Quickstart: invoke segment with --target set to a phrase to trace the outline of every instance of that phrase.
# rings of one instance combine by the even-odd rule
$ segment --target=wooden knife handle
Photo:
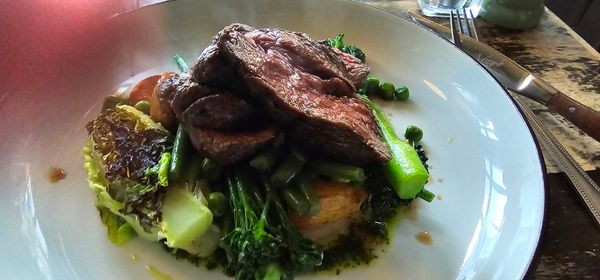
[[[547,101],[547,106],[555,111],[567,119],[591,137],[600,142],[600,112],[586,106],[574,100],[562,93],[558,92]]]

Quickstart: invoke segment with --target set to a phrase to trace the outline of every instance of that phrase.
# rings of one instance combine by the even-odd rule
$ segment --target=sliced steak
[[[169,111],[174,113],[177,115],[181,114],[191,103],[200,98],[212,94],[209,90],[202,88],[192,79],[191,75],[184,73],[165,73],[159,81],[155,90],[159,102],[163,111]]]
[[[200,98],[190,105],[181,115],[181,121],[187,125],[209,128],[228,129],[247,121],[260,114],[258,109],[241,98],[232,95],[222,94],[217,94]]]
[[[247,37],[241,32],[232,31],[221,34],[220,50],[238,67],[238,71],[249,86],[251,94],[264,105],[275,120],[286,124],[292,137],[301,143],[321,153],[350,163],[359,164],[378,162],[383,163],[390,159],[389,151],[381,140],[379,129],[367,104],[356,97],[328,95],[324,94],[331,85],[331,81],[325,80],[313,74],[304,72],[293,64],[285,53],[280,53],[274,49],[266,50],[252,39],[257,36]]]
[[[350,77],[344,63],[331,47],[324,45],[313,40],[303,33],[289,31],[278,29],[258,29],[246,33],[245,36],[252,39],[258,45],[267,52],[276,52],[283,56],[289,63],[303,72],[312,74],[324,80],[338,79],[346,85],[344,89],[342,84],[339,85],[339,90],[335,93],[341,96],[355,96],[356,89],[353,85]]]
[[[192,68],[192,74],[195,81],[201,84],[215,86],[230,82],[235,79],[235,73],[229,65],[229,61],[221,55],[219,48],[215,45],[209,45],[200,55],[197,60],[197,62]]]
[[[212,88],[207,87],[198,85],[194,91],[187,91],[181,92],[176,95],[171,102],[171,107],[177,116],[180,117],[193,103],[202,98],[222,93],[223,91],[216,90]]]
[[[218,45],[220,41],[220,36],[224,33],[234,31],[245,33],[255,29],[249,26],[241,24],[234,24],[227,27],[216,35],[210,45],[201,53],[191,71],[193,78],[197,83],[219,89],[225,89],[239,95],[243,95],[247,94],[247,88],[229,59],[223,55]]]
[[[201,154],[214,160],[220,165],[228,165],[248,157],[254,154],[260,149],[271,142],[276,138],[277,133],[274,129],[269,128],[251,132],[225,132],[208,128],[202,128],[189,125],[185,125],[186,130],[190,136],[191,142],[195,149]]]
[[[334,85],[327,88],[326,94],[341,96],[355,96],[356,89],[353,76],[349,73],[344,62],[330,46],[314,41],[304,33],[294,32],[278,29],[258,29],[242,24],[233,24],[226,27],[215,36],[210,46],[202,52],[192,70],[194,79],[199,83],[216,87],[223,87],[237,93],[243,93],[248,90],[238,82],[242,80],[232,62],[223,54],[222,46],[223,38],[232,32],[240,33],[252,39],[266,52],[276,52],[282,55],[290,64],[304,72],[312,74]]]
[[[257,113],[258,109],[241,98],[237,97],[225,90],[221,90],[197,84],[188,73],[170,73],[158,82],[157,89],[157,97],[162,107],[169,108],[183,123],[190,122],[194,125],[216,128],[225,128],[232,124],[238,119],[250,117]]]
[[[336,54],[342,61],[348,71],[348,75],[350,80],[355,88],[360,88],[370,72],[370,67],[369,67],[359,59],[336,48],[332,48]]]
[[[221,165],[228,165],[251,156],[259,149],[273,141],[278,133],[274,128],[255,127],[254,123],[246,126],[246,122],[258,122],[262,121],[260,111],[253,104],[243,99],[239,95],[247,95],[247,89],[245,83],[234,68],[230,66],[230,60],[220,54],[220,50],[213,44],[204,50],[190,73],[172,74],[158,86],[162,102],[170,105],[173,111],[188,133],[193,146],[201,154],[214,160]],[[240,27],[235,30],[247,31]]]

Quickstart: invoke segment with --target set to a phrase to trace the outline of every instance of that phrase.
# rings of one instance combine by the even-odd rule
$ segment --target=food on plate
[[[256,28],[241,24],[232,24],[219,32],[202,52],[194,65],[189,68],[180,56],[174,56],[182,72],[167,72],[145,78],[134,87],[129,96],[114,95],[106,98],[101,113],[86,126],[89,136],[83,151],[89,183],[97,198],[96,204],[111,241],[121,244],[136,236],[161,243],[172,255],[212,267],[221,266],[225,274],[240,279],[284,279],[353,261],[371,261],[373,247],[388,240],[389,225],[400,209],[417,198],[432,201],[435,195],[423,188],[429,177],[424,152],[420,143],[423,133],[418,127],[410,126],[405,133],[406,140],[398,137],[384,114],[370,98],[376,95],[386,100],[404,100],[408,98],[408,89],[368,76],[370,69],[365,63],[366,56],[357,46],[344,44],[344,34],[325,41],[315,41],[306,34],[273,28]]]

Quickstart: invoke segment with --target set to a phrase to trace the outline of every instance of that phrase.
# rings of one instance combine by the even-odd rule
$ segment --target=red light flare
[[[41,81],[51,81],[61,76],[61,72],[67,67],[72,67],[74,62],[105,48],[101,43],[107,43],[111,33],[110,28],[105,28],[106,20],[109,16],[129,8],[125,1],[105,0],[36,0],[32,1],[9,1],[3,4],[0,14],[0,30],[2,61],[0,65],[0,72],[5,82],[9,81],[15,86],[23,86],[23,83],[34,84]]]

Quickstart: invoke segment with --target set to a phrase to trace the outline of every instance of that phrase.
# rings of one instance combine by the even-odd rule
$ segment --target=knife
[[[515,91],[509,88],[508,92],[512,95],[514,103],[519,107],[535,133],[540,144],[545,147],[549,154],[563,171],[567,176],[585,204],[599,227],[600,225],[600,187],[589,177],[540,120],[519,97],[515,96]],[[472,39],[469,37],[463,37],[461,41],[463,50],[468,45],[472,51],[465,51],[476,58],[485,67],[502,83],[503,79],[507,84],[502,84],[507,87],[509,84],[518,88],[520,84],[527,84],[522,89],[527,89],[526,93],[521,91],[521,95],[527,96],[546,104],[556,96],[565,95],[541,80],[535,77],[516,63],[490,47],[476,40],[472,43],[464,38]],[[451,35],[450,30],[445,27],[416,15],[409,13],[410,18],[407,19],[429,29],[433,32],[440,35],[450,41]],[[486,66],[479,58],[480,55],[487,55],[487,62],[491,62],[492,66]],[[519,76],[523,79],[532,79],[528,83],[514,78]],[[492,65],[499,62],[509,65],[506,67],[500,65]],[[535,95],[538,93],[549,95],[546,100],[543,95]],[[547,90],[555,90],[547,93],[538,89]],[[517,71],[507,72],[511,69],[517,69]],[[477,43],[484,46],[472,46]],[[541,88],[546,85],[550,88]],[[537,83],[532,83],[537,79]],[[406,18],[403,14],[401,17]],[[528,88],[531,83],[532,87]],[[520,83],[514,81],[521,81]]]
[[[599,112],[572,99],[540,78],[535,76],[530,72],[500,52],[489,46],[477,40],[462,34],[461,33],[460,38],[462,46],[462,50],[478,61],[483,66],[504,86],[522,95],[537,101],[563,116],[587,134],[596,140],[600,142],[600,112]],[[424,27],[450,41],[452,34],[450,29],[409,11],[407,19],[412,22]]]

